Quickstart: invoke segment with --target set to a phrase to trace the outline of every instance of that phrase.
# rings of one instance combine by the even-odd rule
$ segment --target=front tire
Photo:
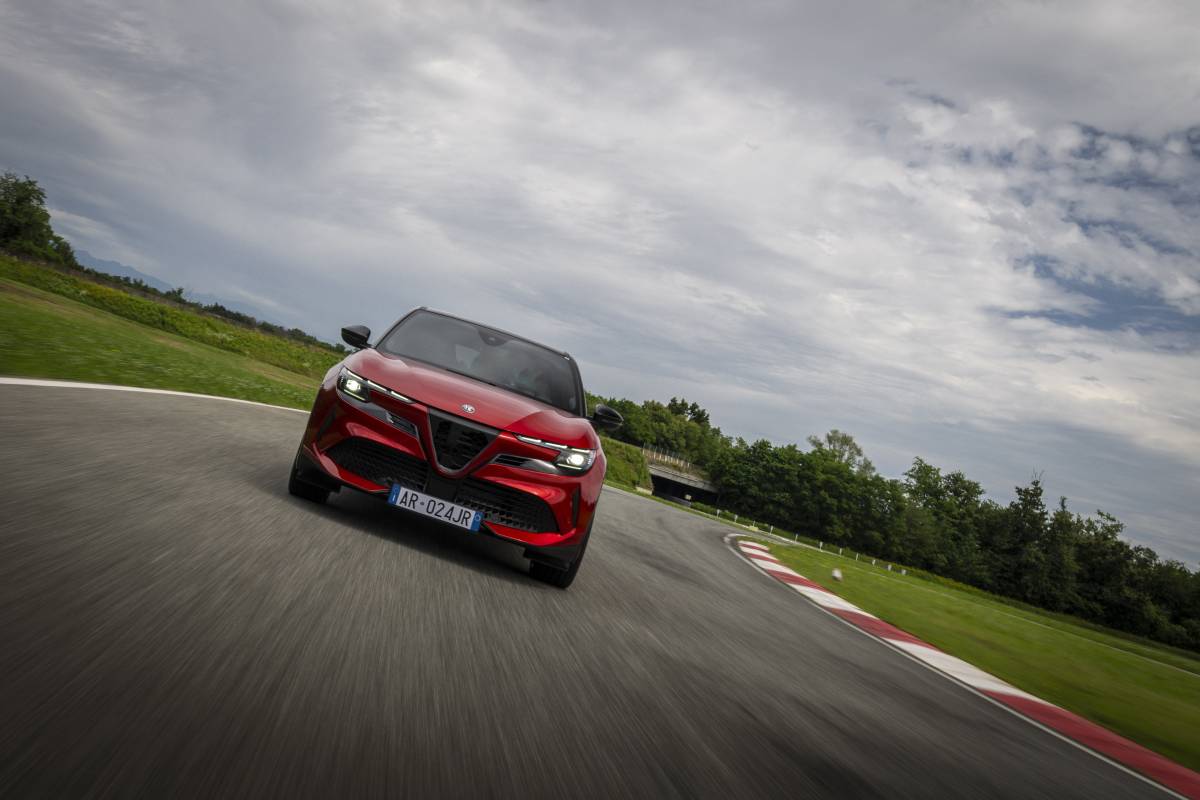
[[[537,580],[561,589],[566,589],[573,583],[584,557],[590,535],[591,523],[585,535],[578,554],[572,563],[565,569],[561,569],[544,562],[533,561],[530,566],[530,576]]]
[[[290,472],[288,486],[288,490],[291,495],[319,504],[325,504],[331,491],[320,486],[309,483],[303,480],[300,473],[301,461],[301,456],[298,451]]]

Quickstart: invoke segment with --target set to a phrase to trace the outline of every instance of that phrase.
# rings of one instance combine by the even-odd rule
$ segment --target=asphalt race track
[[[1163,792],[971,694],[827,615],[741,561],[721,541],[727,527],[618,491],[606,491],[584,568],[566,592],[531,581],[519,552],[493,540],[420,522],[369,497],[345,490],[323,508],[289,497],[284,484],[304,420],[302,414],[223,401],[83,389],[0,386],[0,796],[577,797],[1163,797]]]

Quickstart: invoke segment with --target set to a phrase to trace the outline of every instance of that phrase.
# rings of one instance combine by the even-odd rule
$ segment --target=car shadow
[[[397,544],[483,574],[526,587],[532,591],[558,591],[528,576],[528,560],[524,558],[520,547],[487,534],[462,531],[390,506],[380,497],[346,487],[331,495],[327,504],[318,504],[290,495],[286,488],[289,461],[278,464],[274,469],[256,470],[246,478],[252,487],[276,499],[346,528]]]

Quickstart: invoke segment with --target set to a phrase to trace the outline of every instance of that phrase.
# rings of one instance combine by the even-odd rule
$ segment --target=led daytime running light
[[[412,404],[414,400],[377,383],[358,375],[347,368],[343,367],[338,379],[338,388],[348,395],[363,402],[369,402],[370,392],[375,391],[386,395],[407,404]]]
[[[560,451],[565,451],[571,449],[566,445],[559,444],[532,437],[521,435],[516,435],[517,439],[523,442]]]

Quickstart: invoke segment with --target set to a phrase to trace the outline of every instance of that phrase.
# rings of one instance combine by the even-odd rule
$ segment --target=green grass
[[[647,466],[641,450],[634,446],[603,436],[602,445],[608,462],[606,480],[618,486],[651,488],[651,481]]]
[[[304,409],[310,408],[318,381],[311,377],[131,321],[75,300],[0,278],[0,373],[30,377],[75,380],[159,388],[226,396]]]
[[[162,331],[177,334],[191,340],[275,366],[292,373],[314,377],[320,377],[343,356],[331,350],[304,344],[241,326],[216,318],[61,272],[49,267],[26,262],[0,254],[0,278],[25,284]]]
[[[968,592],[913,575],[902,576],[885,568],[801,546],[770,544],[772,551],[782,562],[861,608],[1026,691],[1079,714],[1191,768],[1200,770],[1200,661],[1177,651],[1134,641],[1031,609],[1016,608],[977,591]],[[833,567],[841,568],[845,581],[838,583],[830,578]]]

